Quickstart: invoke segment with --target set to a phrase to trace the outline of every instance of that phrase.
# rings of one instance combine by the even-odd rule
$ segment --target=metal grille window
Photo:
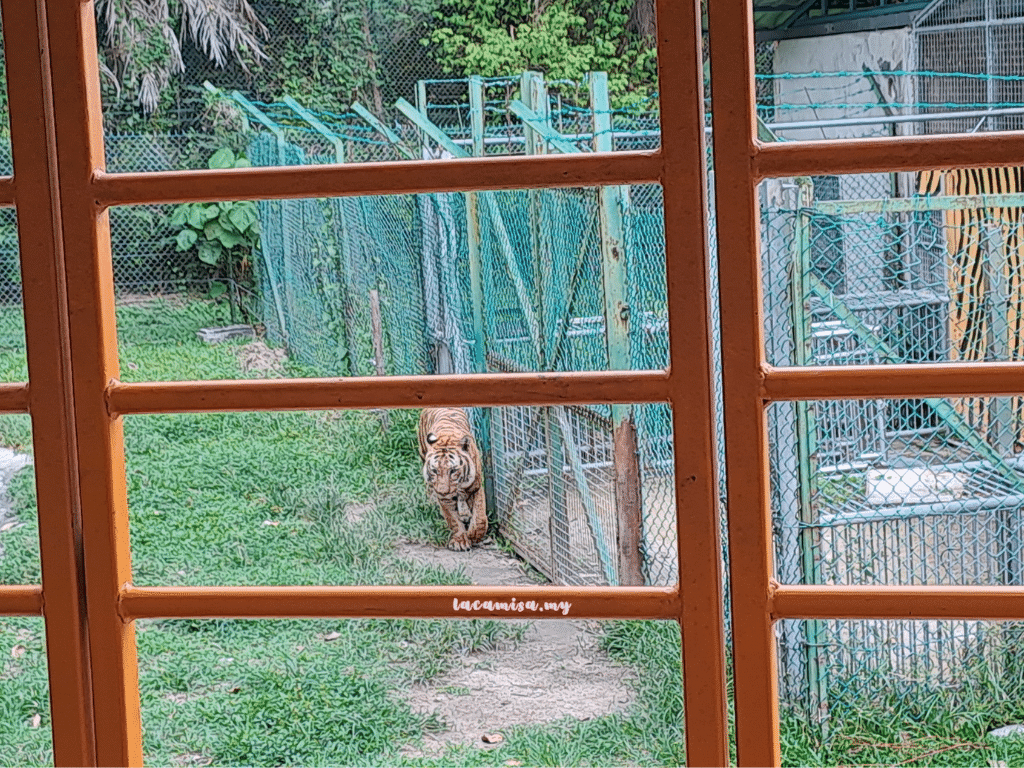
[[[823,318],[810,324],[809,357],[767,355],[763,323],[780,320],[763,302],[762,222],[758,184],[766,179],[1020,165],[1024,150],[1021,135],[924,136],[766,144],[757,140],[752,11],[748,0],[717,0],[706,5],[658,0],[660,146],[630,151],[361,163],[184,171],[114,172],[104,156],[93,2],[73,0],[7,0],[2,6],[14,173],[0,179],[0,203],[17,210],[25,322],[29,381],[0,384],[0,413],[30,413],[36,460],[42,583],[0,587],[0,615],[42,616],[46,624],[55,761],[71,765],[139,765],[142,761],[136,622],[149,619],[236,618],[457,618],[471,605],[477,616],[501,619],[512,598],[570,605],[573,618],[670,620],[681,628],[687,763],[724,766],[730,759],[715,406],[718,394],[712,350],[720,345],[728,515],[736,760],[741,765],[779,764],[778,688],[799,675],[821,681],[848,658],[779,658],[779,636],[831,637],[903,636],[907,648],[925,631],[959,643],[979,640],[986,620],[1024,620],[1024,588],[878,584],[857,571],[885,529],[861,519],[866,534],[847,542],[841,508],[822,521],[793,519],[779,537],[818,538],[824,563],[796,562],[775,537],[773,510],[786,514],[872,492],[835,482],[845,466],[867,461],[880,450],[875,436],[888,430],[884,403],[919,398],[1020,397],[1024,362],[906,362],[914,353],[880,364],[850,342],[851,321],[868,339],[873,325],[846,313],[843,326]],[[467,376],[447,375],[125,383],[119,369],[110,240],[114,209],[193,201],[282,201],[495,190],[622,187],[660,188],[664,204],[667,366],[644,370],[494,371]],[[512,436],[543,409],[545,442],[557,433],[581,446],[579,472],[605,473],[609,455],[593,434],[622,402],[650,408],[638,425],[663,437],[665,422],[679,438],[648,463],[675,470],[671,489],[661,475],[642,490],[674,499],[677,549],[651,559],[647,581],[675,586],[152,586],[133,583],[128,517],[123,419],[138,414],[410,408],[432,405],[504,407],[495,434]],[[771,405],[799,424],[813,410],[825,424],[820,484],[798,489],[771,487]],[[718,279],[713,284],[709,268],[701,28],[706,23],[710,38]],[[551,472],[541,445],[520,441],[523,481]],[[991,536],[1005,510],[996,509],[967,533],[978,540]],[[713,286],[720,296],[722,338],[713,341],[708,318]],[[599,553],[580,568],[615,570]],[[861,546],[852,564],[840,555]],[[1015,642],[989,631],[993,643]],[[837,428],[857,424],[857,435]],[[806,578],[817,566],[824,578]]]
[[[683,650],[689,760],[697,765],[727,762],[725,657],[710,358],[704,133],[699,5],[663,8],[658,28],[674,40],[661,68],[664,151],[580,152],[571,156],[501,157],[337,164],[329,157],[315,168],[271,162],[269,167],[187,171],[125,170],[131,142],[103,140],[94,3],[7,1],[2,6],[11,112],[14,174],[0,181],[0,202],[17,208],[22,261],[29,381],[0,388],[0,409],[32,415],[39,490],[42,584],[0,587],[0,613],[44,617],[49,651],[55,761],[61,764],[138,765],[142,760],[136,623],[148,619],[319,617],[463,618],[466,605],[487,604],[474,616],[499,618],[511,599],[570,604],[573,618],[642,618],[675,620],[689,639]],[[403,195],[436,193],[438,205],[478,201],[460,194],[494,189],[513,199],[520,188],[580,188],[579,203],[594,199],[593,189],[634,185],[661,192],[665,203],[666,281],[672,288],[663,315],[638,322],[638,344],[650,343],[673,368],[596,370],[584,359],[562,372],[524,366],[466,377],[447,375],[440,351],[409,347],[409,355],[435,355],[436,375],[372,378],[353,370],[347,378],[124,383],[119,371],[113,279],[152,281],[144,253],[113,265],[110,230],[144,226],[149,206],[254,200],[264,207],[309,205],[312,226],[355,212],[352,206],[320,202],[371,196],[401,201]],[[660,404],[641,425],[658,436],[650,464],[683,481],[668,489],[662,477],[643,492],[671,498],[688,512],[662,540],[682,542],[680,551],[659,553],[657,581],[670,587],[536,587],[150,586],[152,577],[133,582],[123,421],[147,414],[421,407],[425,405],[504,406],[498,436],[517,430],[517,413],[538,409],[565,417],[546,420],[547,433],[580,446],[578,471],[607,479],[607,445],[596,437],[621,403]],[[570,333],[585,352],[603,308],[595,307]],[[617,565],[599,555],[579,566],[606,581]],[[549,468],[527,449],[525,480]],[[443,323],[450,308],[442,300],[435,307],[445,338],[460,336]],[[687,433],[686,445],[671,448],[669,433]],[[472,349],[447,349],[454,363]],[[313,347],[318,329],[313,325],[303,331]],[[594,500],[598,517],[607,505]],[[401,206],[385,216],[403,217]]]

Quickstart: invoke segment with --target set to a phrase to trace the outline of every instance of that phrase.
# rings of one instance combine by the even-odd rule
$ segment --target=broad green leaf
[[[208,162],[209,169],[225,169],[234,167],[235,157],[231,149],[227,148],[222,148],[213,154]]]
[[[215,240],[220,242],[224,247],[229,249],[235,246],[245,243],[245,239],[232,230],[223,226],[219,220],[208,223],[204,229],[204,233],[209,240]]]
[[[199,244],[198,258],[205,263],[212,265],[218,264],[222,253],[222,248],[219,242],[215,241],[207,241]]]
[[[212,204],[204,208],[203,216],[205,220],[208,221],[215,219],[219,216],[220,212],[219,206],[216,204]]]
[[[188,205],[179,205],[174,210],[169,220],[169,225],[174,228],[180,228],[186,223],[188,211]]]
[[[196,242],[198,238],[198,234],[194,229],[181,229],[176,238],[177,251],[185,251],[191,248]]]
[[[216,282],[212,282],[210,285],[208,294],[210,298],[216,298],[226,293],[227,287],[224,283]]]
[[[192,204],[188,206],[187,217],[187,224],[195,229],[202,229],[206,220],[203,207],[197,204]]]
[[[250,202],[249,205],[240,204],[228,211],[227,216],[231,223],[239,233],[244,233],[258,220],[254,206]]]

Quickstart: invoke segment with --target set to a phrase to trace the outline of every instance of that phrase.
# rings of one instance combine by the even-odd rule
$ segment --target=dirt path
[[[448,745],[457,744],[485,747],[482,736],[505,732],[510,726],[547,723],[565,718],[585,720],[625,709],[633,701],[632,670],[615,664],[598,646],[599,622],[560,619],[516,622],[529,626],[524,639],[517,647],[462,655],[450,672],[424,685],[417,685],[407,692],[407,699],[415,712],[435,712],[448,726],[450,730],[426,736],[422,749],[406,749],[407,755],[432,757],[441,754]],[[455,569],[462,567],[474,584],[488,585],[534,584],[518,560],[503,553],[492,543],[463,554],[416,542],[399,545],[399,556],[415,562]]]

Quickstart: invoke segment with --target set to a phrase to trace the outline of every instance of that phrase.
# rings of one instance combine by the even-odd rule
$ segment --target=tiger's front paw
[[[453,535],[447,545],[449,549],[456,551],[467,551],[471,549],[471,544],[469,540],[467,531]]]

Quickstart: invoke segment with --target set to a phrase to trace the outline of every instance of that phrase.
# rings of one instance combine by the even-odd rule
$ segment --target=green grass
[[[460,654],[515,643],[523,631],[502,622],[421,620],[150,620],[137,623],[145,756],[149,764],[280,765],[675,765],[684,763],[679,632],[672,622],[606,622],[603,646],[614,661],[636,670],[636,700],[626,712],[587,720],[510,728],[497,748],[451,747],[441,758],[409,758],[399,752],[445,724],[410,710],[399,693],[411,684],[437,678]],[[124,421],[134,580],[140,584],[465,584],[465,574],[398,561],[394,544],[400,538],[444,543],[443,523],[423,497],[414,440],[415,412],[393,412],[387,434],[372,413],[337,412],[133,416]],[[992,742],[983,735],[994,726],[1024,721],[1024,670],[1013,662],[1020,643],[1007,634],[1003,666],[977,663],[973,685],[954,690],[896,693],[884,687],[857,696],[835,689],[829,739],[792,712],[782,714],[783,759],[786,765],[985,765],[997,761],[1024,766],[1024,740]],[[227,322],[224,306],[165,302],[119,310],[122,371],[127,381],[241,377],[230,343],[211,347],[195,339],[195,328]],[[34,618],[0,618],[0,765],[44,765],[52,762],[42,620]],[[17,526],[1,533],[0,583],[39,583],[38,535],[32,471],[18,473],[10,488]],[[24,380],[24,356],[2,340],[18,335],[17,323],[0,311],[0,380]],[[26,416],[0,416],[0,444],[29,451],[32,433]]]
[[[442,542],[443,522],[425,502],[417,467],[414,412],[392,414],[390,429],[385,435],[374,413],[251,413],[128,417],[124,423],[134,579],[139,584],[465,584],[464,573],[399,563],[393,544],[399,536]],[[154,620],[137,625],[146,761],[157,765],[210,760],[219,765],[374,764],[393,762],[400,747],[441,724],[411,711],[396,691],[445,671],[456,655],[517,641],[523,628],[496,621],[280,620],[276,621]],[[121,326],[122,375],[128,380],[240,377],[230,344],[208,346],[195,339],[195,328],[218,322],[201,307],[168,303],[151,308],[152,319],[133,307],[120,319],[145,327]],[[37,765],[51,762],[42,622],[37,619],[0,619],[0,744],[18,744],[16,750],[0,749],[0,765]],[[36,583],[40,580],[32,472],[21,472],[11,486],[19,525],[3,534],[6,555],[0,563],[0,582]],[[31,430],[26,419],[0,420],[4,444],[28,450]],[[345,521],[350,504],[363,504],[359,522]],[[152,342],[157,327],[169,338],[163,345]],[[15,660],[9,651],[17,645],[25,648]],[[42,714],[40,727],[33,727],[32,715]]]

